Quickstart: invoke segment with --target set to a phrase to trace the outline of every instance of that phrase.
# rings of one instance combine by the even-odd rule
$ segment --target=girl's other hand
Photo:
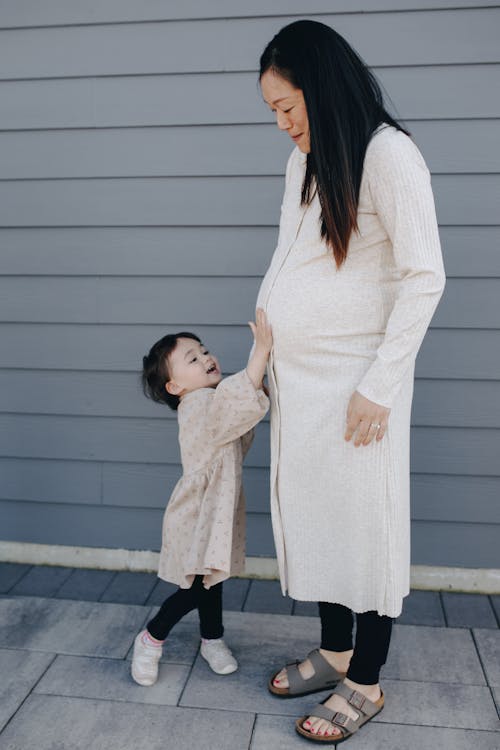
[[[271,327],[267,320],[266,312],[261,308],[257,308],[256,313],[256,321],[248,323],[253,333],[256,349],[262,352],[266,352],[268,355],[271,350],[273,344]]]
[[[374,438],[378,441],[382,440],[386,431],[390,412],[389,408],[380,405],[370,400],[363,396],[356,390],[350,399],[347,411],[347,423],[345,435],[345,440],[349,442],[356,432],[354,444],[357,448],[361,445],[367,446],[372,442]]]

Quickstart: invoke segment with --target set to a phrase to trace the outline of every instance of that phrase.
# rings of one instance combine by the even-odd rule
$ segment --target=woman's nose
[[[287,115],[283,112],[277,111],[276,116],[277,125],[280,130],[288,130],[290,127],[290,121]]]

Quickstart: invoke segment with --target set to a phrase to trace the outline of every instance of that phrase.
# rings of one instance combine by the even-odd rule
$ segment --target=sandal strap
[[[363,715],[369,719],[379,712],[380,707],[371,701],[364,695],[360,692],[352,689],[341,682],[336,687],[333,692],[340,695],[345,698],[348,703],[360,714],[361,719]]]
[[[332,694],[337,694],[342,695],[351,706],[358,712],[358,719],[352,719],[344,713],[330,709],[323,703],[317,704],[312,710],[308,712],[308,716],[312,716],[326,720],[341,731],[344,740],[353,734],[364,724],[368,721],[381,710],[381,706],[374,703],[361,693],[348,687],[344,683],[340,683],[334,690]]]
[[[308,715],[323,719],[327,721],[340,730],[344,736],[349,733],[350,735],[359,729],[358,721],[353,720],[344,713],[327,708],[325,705],[320,703],[308,712]]]
[[[287,672],[287,676],[289,687],[289,692],[292,694],[296,692],[300,692],[303,688],[304,680],[298,669],[298,665],[299,661],[294,663],[288,664],[286,668]]]
[[[319,690],[332,688],[344,677],[337,672],[321,654],[317,648],[308,654],[314,670],[314,674],[310,678],[304,679],[301,674],[298,667],[299,662],[287,666],[287,674],[290,694],[302,693],[305,690]]]
[[[315,675],[324,679],[335,680],[341,680],[343,677],[327,660],[320,652],[319,649],[314,649],[307,655],[314,669]]]

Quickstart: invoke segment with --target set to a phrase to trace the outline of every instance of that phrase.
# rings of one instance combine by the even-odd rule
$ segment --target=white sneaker
[[[237,670],[238,664],[236,660],[222,638],[218,639],[208,640],[201,642],[201,655],[208,663],[211,669],[216,673],[222,675],[230,674]]]
[[[147,631],[143,630],[135,637],[131,671],[132,677],[139,685],[146,686],[150,686],[156,683],[158,676],[159,662],[162,655],[162,646],[150,645],[142,641],[143,635]]]

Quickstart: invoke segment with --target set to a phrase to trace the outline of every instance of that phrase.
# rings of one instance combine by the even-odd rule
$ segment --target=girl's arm
[[[266,369],[269,356],[272,346],[272,332],[265,313],[263,309],[257,307],[256,314],[256,323],[248,322],[254,337],[254,345],[246,369],[249,377],[256,389],[261,389],[263,379]]]
[[[206,420],[209,439],[220,445],[230,442],[246,434],[263,418],[269,407],[269,400],[262,388],[262,382],[272,344],[271,330],[263,310],[257,309],[255,323],[249,323],[254,336],[254,346],[246,369],[223,380],[216,389],[207,411]],[[246,449],[250,447],[251,439],[249,439]]]

